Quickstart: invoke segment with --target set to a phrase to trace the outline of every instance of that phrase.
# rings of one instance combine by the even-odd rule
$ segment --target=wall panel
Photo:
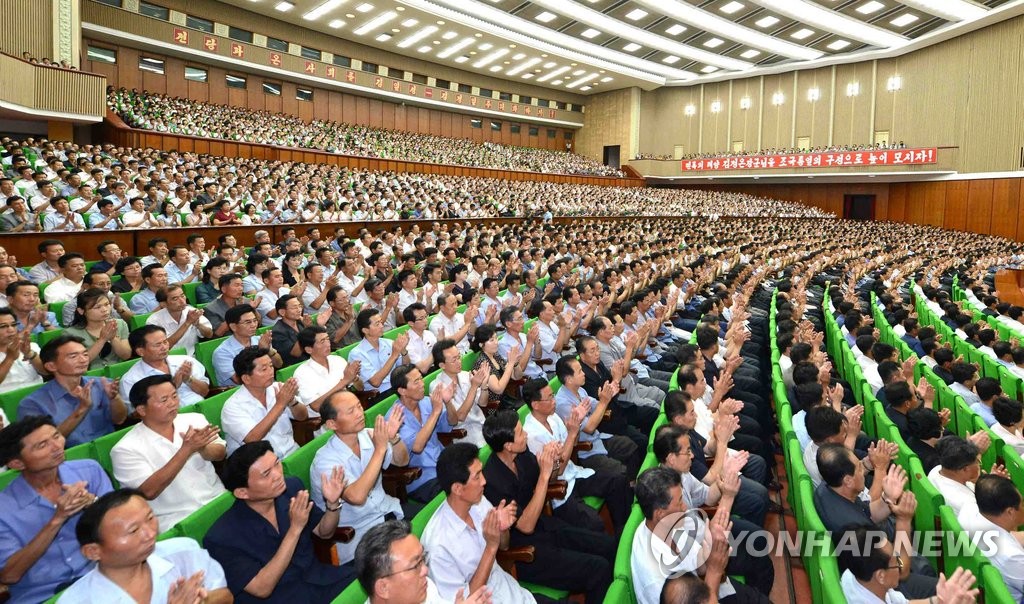
[[[973,232],[991,232],[994,209],[994,181],[990,179],[968,181],[967,217],[965,230]]]
[[[987,232],[1000,236],[1014,239],[1017,235],[1016,225],[1019,208],[1020,180],[1016,179],[997,179],[993,181],[992,193],[990,226]],[[978,210],[984,212],[984,205]]]
[[[948,229],[966,230],[967,226],[968,196],[968,189],[969,183],[964,181],[957,181],[945,185],[946,194],[945,198],[946,206],[942,215],[942,221],[938,224]],[[927,183],[926,188],[926,203],[930,206],[934,199],[928,194],[944,187],[939,183]]]

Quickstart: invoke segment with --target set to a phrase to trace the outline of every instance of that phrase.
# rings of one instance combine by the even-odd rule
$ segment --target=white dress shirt
[[[173,335],[187,320],[188,313],[196,309],[190,305],[186,305],[180,315],[180,319],[175,319],[166,308],[155,311],[146,320],[146,324],[160,326],[164,328],[168,336]],[[194,355],[196,346],[201,334],[196,324],[187,328],[174,347],[184,347],[190,357]],[[199,319],[198,324],[212,331],[212,325],[207,317],[203,316]]]
[[[169,440],[153,431],[143,423],[136,424],[112,449],[111,456],[115,478],[125,487],[136,489],[168,463],[181,448],[183,443],[182,435],[191,427],[197,429],[204,428],[210,424],[202,413],[185,413],[177,416],[173,421],[173,438]],[[166,531],[190,514],[222,494],[225,490],[212,463],[206,460],[198,452],[192,454],[179,472],[163,491],[149,503],[159,523],[160,531]],[[224,444],[223,439],[217,438],[214,443]]]
[[[409,329],[406,333],[409,337],[407,349],[409,360],[412,364],[416,364],[427,358],[432,358],[432,350],[437,341],[436,335],[427,329],[423,330],[422,334],[417,334],[414,329]]]
[[[530,412],[523,423],[523,428],[527,435],[528,448],[536,456],[540,456],[545,445],[552,442],[563,444],[568,437],[568,430],[561,418],[555,413],[547,417],[547,427]],[[567,481],[566,499],[570,496],[573,490],[576,479],[584,479],[594,475],[595,470],[578,466],[570,459],[558,478]],[[551,502],[554,507],[558,507],[564,503],[564,499]]]
[[[964,531],[971,535],[972,541],[977,544],[981,552],[1003,577],[1014,601],[1021,601],[1024,596],[1024,548],[1011,533],[993,523],[979,513],[976,506],[967,506],[957,517]]]
[[[964,484],[946,477],[939,472],[943,469],[941,465],[936,465],[928,474],[928,478],[935,487],[942,495],[946,503],[958,514],[964,509],[972,505],[976,505],[976,499],[974,491],[974,482],[969,482]]]
[[[658,604],[664,583],[671,576],[675,576],[683,573],[694,574],[702,563],[700,551],[705,539],[706,528],[696,515],[689,515],[681,524],[681,530],[677,530],[670,534],[677,535],[676,549],[679,553],[674,552],[667,543],[654,535],[644,522],[639,525],[633,538],[630,561],[633,578],[633,585],[638,604]],[[719,586],[718,597],[723,598],[736,594],[735,589],[727,577]]]
[[[501,357],[507,359],[509,352],[513,346],[519,347],[525,354],[529,354],[530,358],[524,372],[525,377],[531,379],[541,378],[547,380],[546,372],[535,362],[533,354],[533,347],[527,348],[527,342],[525,334],[513,334],[507,331],[499,341],[498,352]]]
[[[299,401],[308,407],[308,413],[310,418],[319,417],[319,413],[310,408],[311,403],[335,386],[341,380],[348,365],[347,361],[340,356],[331,354],[327,356],[328,367],[325,367],[312,359],[305,360],[295,371],[294,375],[299,387],[297,397]]]
[[[879,598],[863,586],[849,570],[845,570],[842,575],[840,583],[848,604],[905,604],[909,601],[903,594],[894,589],[889,589],[884,600]]]
[[[1016,450],[1018,454],[1024,454],[1024,439],[1019,430],[1012,432],[997,422],[991,426],[991,430],[998,436],[1002,438],[1007,445],[1011,446]]]
[[[120,394],[123,401],[130,401],[129,394],[133,385],[143,378],[155,375],[169,375],[174,376],[184,362],[191,361],[192,365],[191,372],[191,378],[209,385],[209,381],[205,375],[205,368],[201,363],[185,355],[169,355],[166,359],[170,372],[166,374],[162,371],[157,369],[140,359],[128,370],[121,379],[119,385]],[[183,380],[177,389],[180,407],[184,407],[203,401],[204,397],[195,392],[189,385],[189,380]]]
[[[43,383],[43,379],[38,373],[30,361],[25,360],[24,355],[19,352],[18,357],[12,364],[5,379],[0,382],[0,393],[8,392],[17,389],[29,386]],[[37,343],[31,342],[29,347],[37,356],[41,350]],[[0,349],[0,364],[7,358],[7,351]],[[9,425],[5,421],[4,426]]]
[[[49,284],[44,291],[44,296],[45,300],[48,304],[52,304],[62,302],[67,302],[75,298],[81,290],[82,286],[82,282],[75,283],[64,277],[61,278]]]
[[[443,502],[428,522],[421,537],[422,545],[431,557],[429,572],[442,597],[454,600],[457,590],[465,588],[468,592],[468,584],[475,572],[486,545],[483,533],[483,525],[487,514],[493,507],[485,497],[469,509],[469,513],[475,528],[471,527],[452,510],[447,501]],[[504,604],[527,604],[536,602],[535,597],[494,561],[486,584],[491,591],[493,602]]]
[[[446,317],[443,312],[439,312],[430,320],[429,327],[430,331],[435,335],[438,340],[443,339],[452,339],[453,336],[464,327],[465,323],[464,316],[460,313],[455,313],[452,318]],[[467,335],[457,342],[456,345],[462,355],[466,354],[470,349],[469,337],[467,331]]]
[[[225,403],[222,411],[221,426],[226,436],[227,454],[230,455],[243,444],[245,436],[261,421],[269,414],[269,410],[275,404],[277,391],[284,384],[274,383],[266,391],[266,408],[244,387],[239,388]],[[283,458],[297,450],[298,446],[294,439],[291,423],[292,414],[290,408],[286,408],[271,427],[264,439],[270,442],[278,458]]]
[[[483,387],[477,389],[476,400],[469,410],[465,420],[456,424],[452,422],[452,427],[466,429],[467,436],[454,442],[468,442],[482,448],[486,444],[482,434],[485,417],[479,402],[487,403],[487,388],[485,384]],[[455,387],[453,397],[450,404],[457,409],[462,407],[471,386],[471,374],[467,371],[460,371],[456,381],[442,371],[434,380],[430,386],[428,395],[433,393],[436,388],[454,381]],[[449,421],[453,420],[454,416],[449,413]]]

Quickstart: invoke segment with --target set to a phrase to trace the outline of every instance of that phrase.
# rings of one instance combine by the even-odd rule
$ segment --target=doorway
[[[843,218],[858,220],[874,220],[874,212],[876,195],[870,194],[844,194]]]
[[[620,168],[621,164],[620,157],[620,145],[614,145],[612,146],[603,146],[603,162],[604,164],[613,168]]]

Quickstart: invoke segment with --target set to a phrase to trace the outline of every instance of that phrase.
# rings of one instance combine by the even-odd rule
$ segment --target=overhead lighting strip
[[[803,60],[814,60],[824,55],[820,51],[784,41],[751,28],[745,27],[679,0],[633,0],[639,4],[653,11],[657,11],[697,28],[740,42],[746,45],[792,59]]]
[[[805,0],[751,0],[755,3],[776,13],[782,14],[804,25],[844,36],[881,48],[896,48],[906,45],[909,41],[904,37],[867,24],[863,22]]]
[[[961,0],[945,0],[941,1],[931,0],[924,1],[920,0],[900,0],[903,5],[914,8],[923,12],[954,22],[976,20],[988,14],[987,10],[975,4]]]

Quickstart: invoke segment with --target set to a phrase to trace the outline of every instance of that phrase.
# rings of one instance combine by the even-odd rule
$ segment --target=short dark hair
[[[375,526],[368,530],[359,542],[356,548],[354,560],[355,572],[361,587],[372,598],[376,581],[392,574],[392,562],[391,547],[393,543],[406,537],[411,534],[411,527],[409,522],[404,520],[391,520]]]
[[[476,329],[473,340],[471,343],[471,350],[478,352],[482,350],[484,344],[496,334],[495,326],[485,323]]]
[[[48,415],[36,415],[23,417],[0,430],[0,464],[7,465],[10,461],[19,457],[23,446],[23,440],[38,429],[44,426],[57,426],[52,417]]]
[[[892,407],[902,407],[907,403],[913,399],[913,394],[907,382],[902,381],[892,382],[885,385],[882,390],[885,396],[886,402]]]
[[[548,381],[541,378],[535,378],[527,381],[522,387],[521,394],[525,403],[532,409],[532,404],[538,401],[544,388],[549,386]]]
[[[568,378],[572,376],[575,372],[575,369],[570,365],[574,362],[579,362],[574,355],[564,355],[557,360],[555,367],[555,372],[558,379],[564,384]]]
[[[640,474],[636,481],[635,490],[637,502],[646,520],[652,520],[656,510],[667,508],[671,502],[669,490],[673,487],[681,485],[681,478],[678,472],[663,466],[657,466],[647,470]]]
[[[83,546],[94,543],[100,543],[100,531],[102,520],[108,512],[127,503],[131,498],[136,496],[145,500],[145,496],[138,489],[122,488],[107,493],[101,496],[85,508],[81,515],[75,528],[76,537],[80,545]]]
[[[998,423],[1005,426],[1018,424],[1024,416],[1024,405],[1019,401],[1003,396],[999,396],[994,399],[992,407],[994,417]]]
[[[406,365],[398,365],[391,371],[390,382],[396,393],[399,388],[408,388],[409,380],[408,375],[414,370],[418,371],[418,369],[415,365],[410,364]]]
[[[136,382],[132,387],[129,393],[129,400],[134,408],[147,405],[149,393],[149,389],[154,386],[165,383],[169,383],[173,384],[174,378],[169,374],[158,374],[145,377]]]
[[[908,433],[913,437],[923,441],[928,439],[940,437],[943,431],[942,426],[941,419],[936,411],[923,405],[911,410],[907,413]]]
[[[426,312],[426,306],[419,302],[413,302],[406,307],[402,312],[403,317],[406,323],[410,324],[415,321],[415,313],[418,311],[422,311]]]
[[[240,382],[243,375],[251,375],[255,368],[255,364],[256,360],[264,356],[268,356],[270,353],[269,349],[260,347],[255,345],[244,347],[233,359],[232,367]]]
[[[165,270],[164,267],[157,263],[152,263],[154,264],[149,264],[142,268],[141,276],[143,279],[147,279],[151,278],[156,270]]]
[[[814,443],[821,443],[826,439],[834,436],[840,433],[843,425],[846,421],[845,416],[828,405],[819,405],[808,410],[805,423],[808,435]]]
[[[886,533],[874,526],[861,525],[855,527],[851,525],[836,533],[835,538],[841,542],[846,542],[848,546],[837,548],[838,562],[841,568],[848,570],[858,581],[869,581],[875,572],[889,568],[892,556],[885,553],[880,546],[887,538]]]
[[[690,398],[683,390],[672,390],[667,393],[664,402],[664,412],[669,422],[673,421],[675,417],[685,415],[691,403]]]
[[[980,399],[987,400],[999,395],[1003,393],[1000,383],[997,379],[990,377],[983,377],[978,379],[975,385],[975,390]]]
[[[664,463],[669,454],[679,454],[682,450],[678,442],[680,437],[688,435],[686,431],[679,427],[671,424],[667,424],[659,427],[656,432],[652,446],[652,450],[656,458],[659,463]]]
[[[150,324],[144,324],[129,333],[128,341],[131,349],[134,353],[139,348],[145,346],[145,339],[149,334],[160,331],[166,334],[166,330],[162,326]]]
[[[239,304],[228,309],[225,313],[224,318],[224,322],[229,325],[236,324],[240,322],[244,316],[250,313],[255,313],[259,318],[259,314],[250,304]]]
[[[380,313],[380,311],[374,308],[365,308],[360,311],[356,318],[356,325],[360,335],[364,336],[363,331],[368,328],[373,317]]]
[[[58,266],[63,269],[72,260],[76,259],[80,259],[84,260],[84,256],[82,254],[75,252],[71,252],[65,254],[58,259]]]
[[[980,512],[985,515],[995,516],[1001,514],[1008,508],[1019,508],[1021,501],[1021,493],[1011,480],[995,474],[982,474],[975,483],[975,491],[976,501]]]
[[[820,446],[816,455],[816,460],[823,482],[833,488],[839,487],[846,476],[853,475],[856,469],[855,464],[850,458],[853,453],[843,445],[829,443]]]
[[[505,409],[497,412],[488,417],[483,424],[483,437],[487,445],[495,452],[502,451],[506,443],[514,442],[515,438],[515,430],[516,426],[519,422],[518,414],[511,410]]]
[[[298,335],[298,341],[300,346],[303,350],[308,347],[313,347],[315,344],[317,335],[328,333],[326,328],[320,325],[315,324],[303,328]]]
[[[437,480],[439,485],[446,495],[451,493],[452,485],[456,483],[463,484],[467,483],[470,477],[469,468],[473,461],[478,458],[479,450],[476,445],[465,442],[453,444],[443,449],[437,459],[436,466]]]
[[[267,453],[274,451],[272,446],[266,439],[243,444],[228,457],[224,465],[221,475],[222,482],[228,491],[234,491],[235,489],[248,487],[248,476],[249,470],[255,461]]]
[[[39,354],[42,363],[55,362],[57,358],[59,349],[63,346],[71,342],[76,342],[85,346],[84,340],[79,336],[63,333],[57,336],[42,347]]]
[[[37,245],[37,249],[38,253],[42,254],[46,252],[49,247],[57,245],[63,246],[63,244],[60,240],[54,239],[44,239]]]
[[[969,363],[963,362],[954,362],[950,369],[950,373],[952,374],[954,381],[962,384],[975,376],[977,370],[975,366]]]
[[[218,278],[218,286],[221,290],[226,286],[231,284],[232,281],[237,280],[242,280],[242,278],[239,274],[235,273],[227,273]]]
[[[944,469],[957,470],[963,469],[973,463],[978,462],[979,449],[974,443],[955,435],[949,435],[941,438],[935,446],[941,465]]]
[[[444,361],[444,357],[446,350],[457,346],[457,343],[453,339],[445,338],[437,341],[434,345],[431,350],[432,359],[435,365],[441,365]]]

